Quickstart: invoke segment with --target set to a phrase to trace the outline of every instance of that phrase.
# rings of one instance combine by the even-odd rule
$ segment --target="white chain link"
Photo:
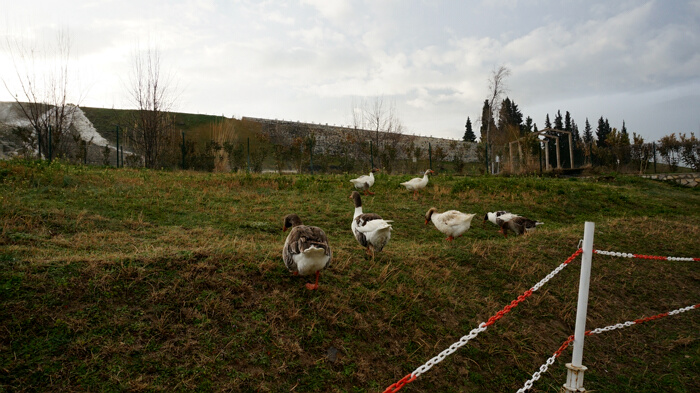
[[[620,323],[601,328],[596,328],[598,329],[591,330],[590,334],[597,334],[614,330],[631,326],[635,324],[637,324],[633,321],[626,321],[628,322]]]
[[[544,365],[540,366],[539,371],[535,372],[530,380],[526,381],[523,387],[516,392],[519,393],[523,393],[530,389],[536,381],[540,379],[541,376],[555,361],[558,355],[554,355],[548,359]]]
[[[474,338],[480,333],[488,329],[485,322],[482,322],[479,327],[472,330],[468,335],[464,336],[458,341],[454,343],[448,348],[421,366],[411,373],[412,377],[417,377],[431,368],[436,364],[440,362],[453,353],[458,349],[463,346],[469,341]]]
[[[628,253],[615,252],[611,251],[607,251],[595,250],[594,252],[599,254],[602,255],[614,256],[618,257],[635,258],[634,254]]]
[[[694,306],[690,306],[675,310],[669,312],[668,315],[676,315],[685,312],[689,311],[698,307],[698,305],[692,305]]]
[[[563,269],[568,265],[563,263],[562,262],[555,270],[551,272],[543,279],[530,289],[534,292],[535,291],[536,291],[540,288]]]
[[[601,255],[605,255],[619,257],[632,258],[636,258],[635,254],[629,253],[625,253],[610,251],[595,250],[593,252]],[[691,262],[695,260],[695,258],[689,257],[667,257],[662,257],[669,261],[689,261]]]

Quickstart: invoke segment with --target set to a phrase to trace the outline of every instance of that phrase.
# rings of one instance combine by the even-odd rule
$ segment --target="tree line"
[[[502,66],[494,71],[489,82],[489,97],[484,101],[480,118],[479,141],[480,160],[492,165],[496,157],[506,164],[506,169],[512,172],[536,170],[542,163],[542,156],[549,158],[549,162],[544,162],[545,167],[557,168],[604,167],[617,171],[623,170],[644,172],[651,161],[658,156],[674,171],[682,164],[694,170],[700,170],[700,142],[695,134],[675,133],[665,136],[657,142],[647,143],[642,136],[635,133],[630,134],[624,121],[619,129],[611,126],[608,119],[602,116],[598,120],[595,130],[586,117],[582,130],[568,111],[557,110],[552,122],[548,113],[544,122],[544,127],[541,131],[531,117],[525,117],[514,100],[507,97],[500,99],[505,92],[504,81],[509,74],[508,69]],[[471,118],[467,117],[462,141],[477,142],[477,136],[474,130]],[[557,152],[557,142],[559,146],[559,156]],[[511,160],[514,155],[518,160]]]

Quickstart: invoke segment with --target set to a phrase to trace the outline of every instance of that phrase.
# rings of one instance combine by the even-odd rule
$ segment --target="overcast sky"
[[[569,0],[404,1],[400,0],[192,1],[105,0],[63,1],[0,0],[0,75],[15,94],[15,69],[6,49],[6,39],[34,43],[39,47],[53,44],[59,30],[67,31],[72,41],[72,90],[82,106],[131,108],[127,88],[134,51],[154,44],[161,53],[162,68],[170,72],[179,89],[176,111],[241,117],[248,116],[342,125],[350,124],[352,103],[378,96],[394,104],[407,133],[461,139],[467,117],[471,118],[477,133],[482,105],[488,94],[488,79],[495,68],[504,64],[512,73],[506,80],[509,97],[542,129],[546,114],[553,120],[557,110],[569,111],[582,132],[587,117],[594,130],[601,115],[619,130],[624,119],[628,131],[643,135],[648,142],[674,132],[700,135],[700,0]],[[0,101],[12,101],[12,95],[0,85]]]

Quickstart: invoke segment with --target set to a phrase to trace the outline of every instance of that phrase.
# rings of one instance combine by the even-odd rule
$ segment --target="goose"
[[[542,222],[532,220],[525,217],[518,216],[506,221],[499,218],[496,220],[501,229],[500,230],[507,239],[507,231],[510,230],[519,235],[532,232],[536,229],[537,226],[545,224]]]
[[[315,273],[315,284],[306,283],[306,288],[310,290],[315,290],[319,287],[318,283],[321,269],[322,270],[329,266],[332,258],[332,251],[326,235],[323,230],[317,227],[303,225],[301,219],[295,214],[290,214],[284,217],[283,231],[291,228],[284,245],[282,252],[283,260],[287,269],[295,275],[310,275]]]
[[[400,184],[410,191],[414,191],[414,199],[417,199],[418,193],[419,190],[426,187],[428,183],[429,179],[428,178],[428,174],[434,174],[434,170],[429,169],[425,171],[423,178],[414,178],[408,181],[401,183]]]
[[[426,214],[425,224],[427,225],[431,220],[437,229],[448,236],[446,240],[451,242],[455,238],[463,235],[470,227],[472,219],[477,215],[475,214],[468,214],[455,210],[449,210],[442,213],[438,213],[436,208],[432,207]]]
[[[373,168],[369,173],[369,175],[364,175],[359,177],[355,179],[351,179],[350,181],[356,189],[364,190],[365,195],[374,195],[374,193],[369,191],[369,188],[375,183],[374,173],[381,171],[377,168]]]
[[[519,215],[515,214],[505,211],[497,211],[493,212],[486,212],[482,225],[483,227],[488,220],[495,225],[500,226],[496,220],[500,218],[503,222],[508,221],[515,217],[519,217]]]
[[[390,223],[394,221],[382,219],[379,215],[372,213],[363,213],[360,193],[354,190],[349,198],[354,201],[355,209],[351,226],[352,232],[359,244],[366,248],[366,252],[374,258],[375,251],[380,252],[386,246],[391,236],[392,226]]]

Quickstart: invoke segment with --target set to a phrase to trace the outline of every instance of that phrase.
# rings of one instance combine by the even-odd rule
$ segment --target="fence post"
[[[250,139],[248,136],[247,141],[247,172],[250,172]]]
[[[312,175],[314,174],[313,159],[313,149],[314,145],[313,140],[310,140],[309,142],[310,146],[309,150],[310,154],[310,171]]]
[[[37,130],[38,146],[38,157],[40,161],[42,158],[42,132],[39,130]]]
[[[432,169],[432,153],[431,144],[429,141],[429,169],[433,170]]]
[[[48,148],[49,152],[48,153],[48,158],[50,164],[52,160],[52,128],[50,124],[48,127]]]
[[[120,167],[119,163],[120,159],[119,155],[120,151],[119,136],[119,125],[116,125],[116,167],[118,168]]]
[[[582,251],[582,260],[579,287],[576,319],[573,349],[572,362],[565,365],[568,369],[567,376],[567,381],[564,386],[565,392],[586,392],[583,387],[584,373],[587,368],[582,363],[588,300],[589,291],[590,275],[592,260],[594,231],[595,225],[592,221],[585,223]]]
[[[181,161],[182,170],[185,170],[186,166],[185,161],[186,150],[185,143],[185,134],[184,130],[181,130],[182,141],[181,148],[181,157],[182,157]]]

